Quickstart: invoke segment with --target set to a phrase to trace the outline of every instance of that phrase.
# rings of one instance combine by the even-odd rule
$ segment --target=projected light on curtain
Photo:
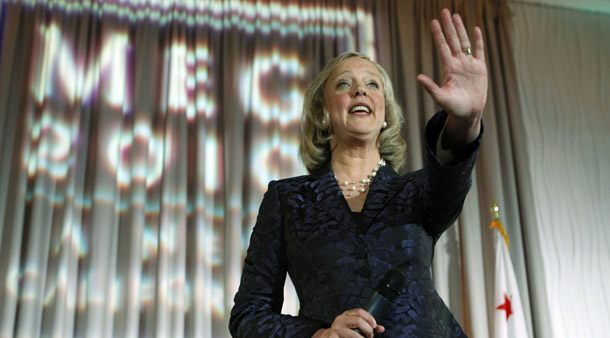
[[[0,172],[0,215],[2,222],[0,229],[0,336],[227,336],[228,316],[239,281],[243,257],[262,196],[271,180],[305,173],[297,157],[300,129],[300,112],[305,88],[325,62],[342,50],[357,49],[374,57],[373,20],[368,10],[349,4],[333,6],[269,2],[104,2],[96,3],[59,2],[47,5],[34,2],[3,2],[1,11],[2,77],[20,76],[28,91],[12,99],[2,115],[4,133],[0,156],[10,162]],[[30,48],[27,59],[6,59],[8,47]],[[295,314],[298,306],[295,294],[288,288],[284,312]],[[28,41],[8,39],[14,32]]]

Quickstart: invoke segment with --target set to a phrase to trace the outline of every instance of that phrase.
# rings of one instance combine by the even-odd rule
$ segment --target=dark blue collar
[[[360,220],[356,223],[351,215],[351,211],[334,176],[332,169],[329,163],[310,175],[312,179],[310,186],[314,202],[324,208],[340,222],[343,224],[358,228],[360,233],[365,233],[372,223],[383,209],[400,190],[401,184],[397,184],[399,180],[392,180],[400,175],[389,165],[380,168],[370,187],[362,210],[360,214]],[[341,204],[341,208],[337,208],[334,199],[340,199],[345,202]]]

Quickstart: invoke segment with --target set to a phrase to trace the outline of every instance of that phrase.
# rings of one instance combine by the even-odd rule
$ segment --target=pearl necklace
[[[366,192],[367,186],[370,186],[378,171],[382,167],[386,165],[385,159],[380,159],[377,167],[372,170],[371,174],[367,175],[367,177],[358,181],[339,181],[335,175],[335,177],[342,191],[347,192],[346,196],[350,197],[353,196],[354,192],[358,191],[358,192],[362,193]]]

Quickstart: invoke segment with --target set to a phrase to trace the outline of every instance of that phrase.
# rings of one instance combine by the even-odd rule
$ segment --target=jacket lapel
[[[379,214],[400,190],[400,184],[396,184],[396,180],[391,180],[399,176],[390,165],[388,165],[380,168],[373,182],[367,195],[365,203],[361,213],[361,221],[359,225],[359,233],[365,233]]]
[[[326,165],[319,170],[319,171],[312,175],[313,180],[310,184],[311,192],[311,197],[314,202],[314,208],[322,210],[329,214],[342,224],[354,229],[356,226],[352,217],[351,216],[351,212],[331,169],[330,165]]]

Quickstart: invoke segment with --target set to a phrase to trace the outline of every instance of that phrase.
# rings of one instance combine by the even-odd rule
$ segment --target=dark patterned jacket
[[[314,174],[271,182],[263,200],[251,238],[240,284],[230,318],[230,332],[235,337],[311,337],[319,328],[330,327],[335,317],[347,310],[365,306],[379,280],[392,268],[397,268],[406,274],[408,281],[392,309],[375,321],[387,328],[382,337],[458,337],[465,336],[460,326],[435,290],[430,272],[435,244],[438,238],[457,218],[471,184],[471,171],[474,165],[481,137],[461,151],[452,165],[443,166],[431,149],[436,149],[436,142],[447,115],[441,111],[431,119],[426,128],[427,163],[423,169],[400,176],[388,165],[381,168],[370,187],[363,209],[359,214],[351,212],[329,165]],[[286,271],[290,276],[300,300],[300,311],[297,317],[281,314]]]

